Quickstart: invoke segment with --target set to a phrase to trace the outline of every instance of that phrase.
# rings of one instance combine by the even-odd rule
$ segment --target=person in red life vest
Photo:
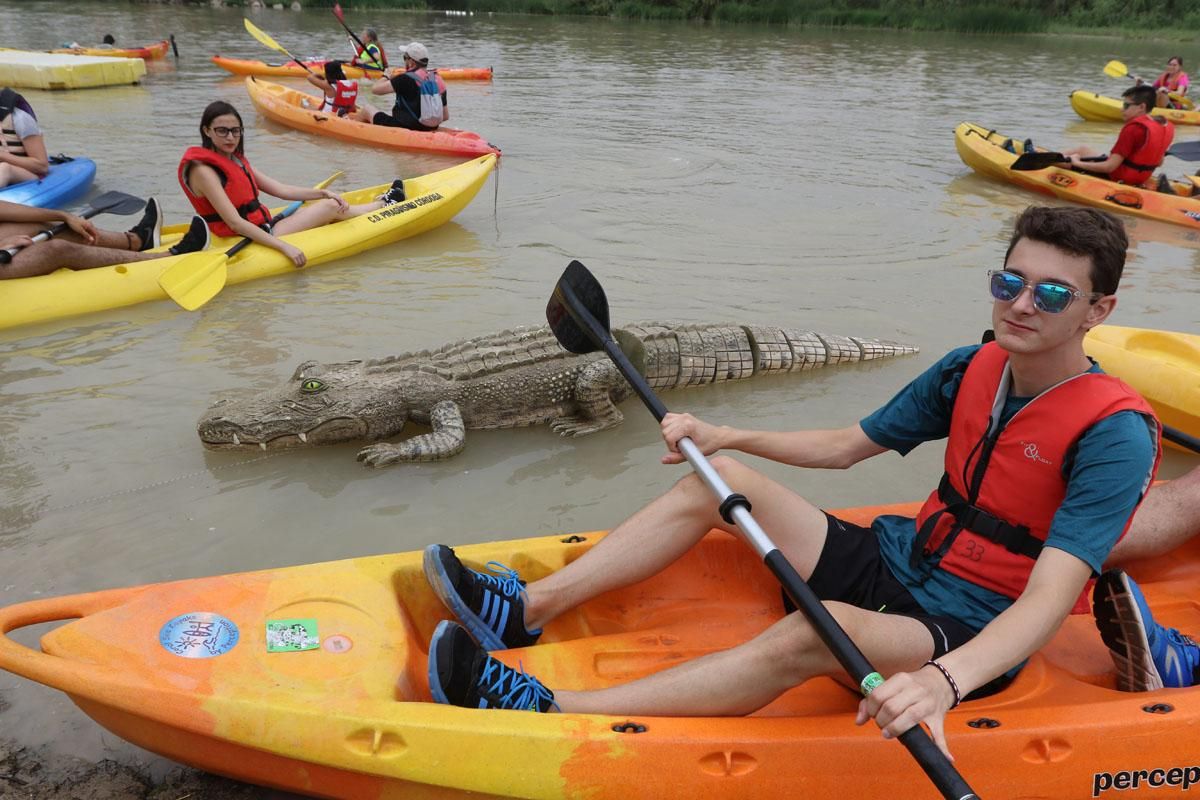
[[[215,101],[204,110],[199,127],[203,145],[189,148],[182,156],[178,170],[178,178],[186,196],[198,213],[206,220],[214,235],[247,237],[260,244],[279,250],[299,268],[305,265],[306,257],[300,249],[279,237],[368,213],[405,199],[401,179],[394,180],[391,188],[375,202],[351,206],[339,195],[329,190],[300,187],[282,183],[253,168],[244,152],[244,128],[240,115],[233,106],[223,101]],[[259,201],[259,190],[285,200],[317,200],[272,226],[269,210]]]
[[[381,71],[386,70],[389,65],[378,36],[376,29],[372,27],[365,28],[361,37],[364,47],[350,39],[354,48],[354,55],[350,63],[354,66],[364,67],[370,70]]]
[[[1175,95],[1180,98],[1186,96],[1190,83],[1188,75],[1182,71],[1183,63],[1181,56],[1171,56],[1167,63],[1167,69],[1153,82],[1152,86],[1156,92],[1156,103],[1158,107],[1167,108],[1182,108],[1183,104],[1173,99],[1170,95]],[[1143,79],[1137,78],[1139,86]]]
[[[206,248],[209,242],[208,228],[200,217],[195,217],[183,238],[167,251],[145,252],[160,246],[162,219],[159,203],[150,197],[141,221],[127,232],[117,232],[100,229],[89,220],[61,210],[37,208],[0,200],[0,249],[20,248],[9,263],[0,265],[0,280],[45,275],[62,268],[85,269],[156,259],[198,251]],[[31,238],[57,223],[65,223],[68,228],[49,240],[35,241]]]
[[[24,97],[10,88],[6,87],[0,91],[0,187],[45,177],[49,172],[49,161],[42,133],[32,108]]]
[[[1140,186],[1146,184],[1163,161],[1174,136],[1174,126],[1168,121],[1148,115],[1154,107],[1155,93],[1153,89],[1145,85],[1132,87],[1124,92],[1122,115],[1125,121],[1116,143],[1102,161],[1084,161],[1085,158],[1098,158],[1106,155],[1086,146],[1064,150],[1074,168],[1126,184]]]
[[[358,81],[346,79],[341,61],[334,60],[324,63],[324,78],[307,73],[306,80],[323,91],[324,99],[319,111],[334,113],[338,116],[346,116],[354,111],[359,89]]]
[[[448,100],[445,82],[435,71],[428,70],[429,56],[427,49],[421,43],[413,42],[406,47],[403,54],[405,66],[405,72],[378,80],[371,87],[371,93],[375,95],[395,94],[396,100],[391,114],[380,111],[368,103],[361,103],[356,119],[373,124],[422,131],[436,130],[438,126],[449,119]]]
[[[888,739],[924,722],[944,751],[943,715],[963,698],[1009,677],[1054,634],[1069,613],[1086,611],[1087,586],[1125,531],[1158,466],[1159,426],[1146,401],[1085,356],[1083,336],[1112,313],[1129,242],[1119,219],[1095,209],[1031,207],[1019,216],[1002,267],[987,273],[995,341],[951,350],[884,406],[855,425],[835,430],[767,432],[712,425],[686,414],[667,414],[661,424],[669,464],[682,463],[678,440],[688,435],[702,451],[735,450],[803,468],[843,469],[892,449],[903,455],[924,442],[947,438],[942,477],[916,518],[880,516],[869,529],[837,519],[775,480],[726,455],[712,461],[727,485],[748,495],[758,522],[871,662],[889,678],[859,704],[859,725],[873,718]],[[802,613],[784,614],[751,641],[639,679],[597,690],[556,690],[488,655],[489,650],[532,645],[557,617],[597,595],[650,579],[687,552],[714,527],[736,534],[699,477],[691,474],[607,535],[597,546],[555,573],[531,566],[525,575],[493,563],[486,574],[469,569],[444,545],[429,545],[424,556],[425,575],[456,621],[442,621],[430,641],[428,668],[433,699],[457,705],[590,713],[626,716],[725,716],[751,714],[813,676],[842,674],[841,667]]]

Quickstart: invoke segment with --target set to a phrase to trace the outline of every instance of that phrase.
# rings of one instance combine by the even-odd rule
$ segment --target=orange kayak
[[[1006,181],[1026,189],[1114,212],[1180,225],[1200,231],[1200,197],[1190,197],[1192,183],[1171,182],[1172,192],[1164,192],[1121,184],[1064,167],[1053,166],[1034,171],[1015,171],[1010,168],[1024,148],[1020,140],[965,121],[957,127],[955,133],[956,148],[964,163],[982,175]],[[1010,144],[1016,153],[1005,149],[1005,143]]]
[[[315,60],[300,62],[291,61],[275,65],[256,60],[230,58],[217,55],[210,60],[219,67],[235,75],[273,77],[306,77],[305,67],[319,75],[323,72],[325,60]],[[466,68],[451,68],[445,67],[434,70],[446,81],[490,81],[494,78],[492,67]],[[344,65],[343,69],[347,78],[380,77],[380,71]]]
[[[322,98],[280,85],[248,77],[245,84],[251,99],[258,111],[270,119],[296,129],[358,143],[395,149],[477,157],[486,154],[501,154],[499,149],[475,133],[443,126],[434,131],[418,131],[374,125],[318,111],[322,103]]]
[[[905,749],[870,726],[854,726],[857,695],[829,678],[809,681],[748,718],[674,718],[465,709],[432,703],[427,682],[427,641],[445,611],[423,577],[420,551],[34,600],[0,609],[0,633],[57,620],[71,620],[42,636],[39,650],[0,635],[0,667],[65,692],[95,721],[134,744],[189,765],[257,784],[327,798],[447,798],[469,791],[485,797],[612,799],[651,797],[837,800],[933,800],[939,796]],[[1000,694],[963,703],[946,717],[946,735],[958,769],[981,798],[1028,800],[1125,796],[1132,779],[1163,787],[1200,786],[1195,737],[1200,721],[1200,687],[1135,694],[1117,691],[1110,659],[1089,616],[1074,616]],[[633,679],[748,639],[784,615],[778,587],[756,555],[737,538],[714,531],[684,558],[647,582],[601,596],[549,624],[538,645],[497,654],[560,689],[594,689]],[[1133,569],[1161,622],[1188,631],[1200,630],[1200,543],[1199,539],[1168,557],[1142,562]],[[491,559],[516,566],[527,577],[539,577],[579,557],[605,535],[597,531],[458,547],[459,556],[477,569]],[[268,652],[268,622],[298,630],[292,652]],[[881,513],[915,513],[917,503],[836,512],[863,524]]]
[[[170,39],[165,39],[157,43],[139,48],[123,49],[91,48],[80,47],[72,48],[61,48],[48,51],[52,53],[99,56],[151,59],[161,59],[165,57],[170,44]]]

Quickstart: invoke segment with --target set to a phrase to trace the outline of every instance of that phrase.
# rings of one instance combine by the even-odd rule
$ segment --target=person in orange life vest
[[[331,190],[307,188],[285,184],[253,168],[244,153],[244,128],[240,115],[233,106],[223,101],[214,101],[204,110],[199,127],[203,145],[189,148],[183,155],[178,168],[178,178],[186,196],[198,213],[206,220],[214,235],[247,237],[260,244],[279,250],[299,268],[305,265],[306,257],[300,249],[279,237],[368,213],[404,199],[402,182],[397,178],[390,190],[374,202],[352,206]],[[286,200],[317,200],[272,226],[268,209],[259,202],[259,190]]]
[[[49,172],[49,161],[42,133],[33,110],[25,98],[10,88],[0,89],[0,187],[45,177]]]
[[[190,228],[183,238],[167,251],[145,252],[159,246],[162,221],[161,210],[157,200],[152,198],[147,201],[145,212],[137,225],[124,233],[100,229],[88,220],[65,211],[32,207],[0,200],[0,249],[21,248],[8,264],[0,264],[0,280],[45,275],[62,268],[78,270],[163,258],[201,250],[208,246],[208,228],[200,217],[194,217]],[[34,242],[32,237],[56,223],[67,224],[67,230],[48,240]]]
[[[1144,399],[1086,358],[1083,336],[1111,315],[1128,243],[1119,219],[1094,209],[1031,207],[1018,218],[1002,268],[988,274],[995,342],[951,350],[881,409],[855,425],[835,430],[784,432],[750,431],[708,424],[687,414],[669,413],[661,423],[669,465],[683,462],[676,443],[688,435],[705,454],[730,448],[799,467],[843,469],[892,449],[904,454],[922,442],[948,437],[944,475],[916,519],[882,515],[869,529],[836,519],[783,485],[725,455],[712,461],[728,485],[749,495],[757,520],[854,641],[887,679],[859,704],[859,725],[873,718],[888,739],[923,721],[944,751],[943,715],[963,697],[1010,674],[1052,637],[1069,612],[1086,610],[1085,590],[1126,528],[1158,464],[1158,425]],[[595,690],[557,690],[489,656],[485,650],[532,645],[555,618],[591,598],[650,578],[690,550],[712,527],[737,532],[721,515],[701,479],[692,474],[609,533],[595,548],[556,572],[520,574],[492,564],[489,576],[466,568],[446,545],[429,545],[424,559],[426,579],[459,622],[443,621],[429,647],[429,680],[435,701],[471,707],[510,707],[517,696],[525,709],[617,715],[749,715],[810,677],[841,674],[841,668],[802,613],[786,614],[749,642],[634,681]]]
[[[323,91],[324,99],[319,111],[335,113],[339,116],[345,116],[354,111],[359,88],[358,81],[346,79],[341,61],[334,60],[324,63],[324,78],[307,73],[306,80]]]
[[[1099,157],[1104,155],[1086,146],[1064,150],[1063,154],[1070,157],[1071,165],[1077,169],[1131,185],[1143,185],[1152,177],[1155,170],[1161,165],[1174,136],[1174,126],[1168,121],[1148,115],[1154,107],[1155,91],[1147,86],[1135,86],[1125,91],[1122,113],[1125,123],[1116,142],[1105,159],[1101,161],[1083,161],[1084,158]]]
[[[371,93],[375,95],[395,94],[396,100],[391,114],[380,111],[370,104],[361,103],[355,118],[373,124],[422,131],[436,130],[439,125],[449,119],[448,100],[445,83],[441,77],[434,72],[428,71],[429,55],[426,47],[417,41],[406,46],[404,54],[405,72],[378,80],[371,87]]]
[[[1158,107],[1169,108],[1180,108],[1182,104],[1174,101],[1169,95],[1186,96],[1190,83],[1189,76],[1182,70],[1183,62],[1181,56],[1171,56],[1167,63],[1167,69],[1153,82],[1152,86],[1156,91],[1156,103]],[[1136,78],[1138,86],[1144,82],[1142,78]]]
[[[381,44],[376,30],[372,27],[365,28],[361,37],[365,49],[351,39],[355,53],[350,63],[354,66],[360,66],[379,71],[386,70],[389,65]]]

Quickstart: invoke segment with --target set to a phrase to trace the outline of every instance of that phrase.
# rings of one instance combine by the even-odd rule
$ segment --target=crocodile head
[[[240,401],[222,399],[213,404],[198,421],[198,433],[204,446],[210,449],[277,449],[381,439],[398,434],[404,427],[409,411],[395,382],[386,380],[367,380],[360,361],[326,365],[315,361],[306,361],[299,365],[288,382],[281,388],[266,391]]]

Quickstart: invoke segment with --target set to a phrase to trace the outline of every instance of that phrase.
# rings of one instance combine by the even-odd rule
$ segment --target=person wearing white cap
[[[361,103],[355,117],[361,121],[379,125],[422,131],[436,130],[439,125],[449,119],[446,85],[436,71],[428,70],[429,56],[427,48],[419,42],[413,42],[405,47],[402,54],[406,71],[389,77],[385,76],[371,85],[371,93],[375,95],[395,94],[396,100],[391,114],[383,112],[367,103]]]

